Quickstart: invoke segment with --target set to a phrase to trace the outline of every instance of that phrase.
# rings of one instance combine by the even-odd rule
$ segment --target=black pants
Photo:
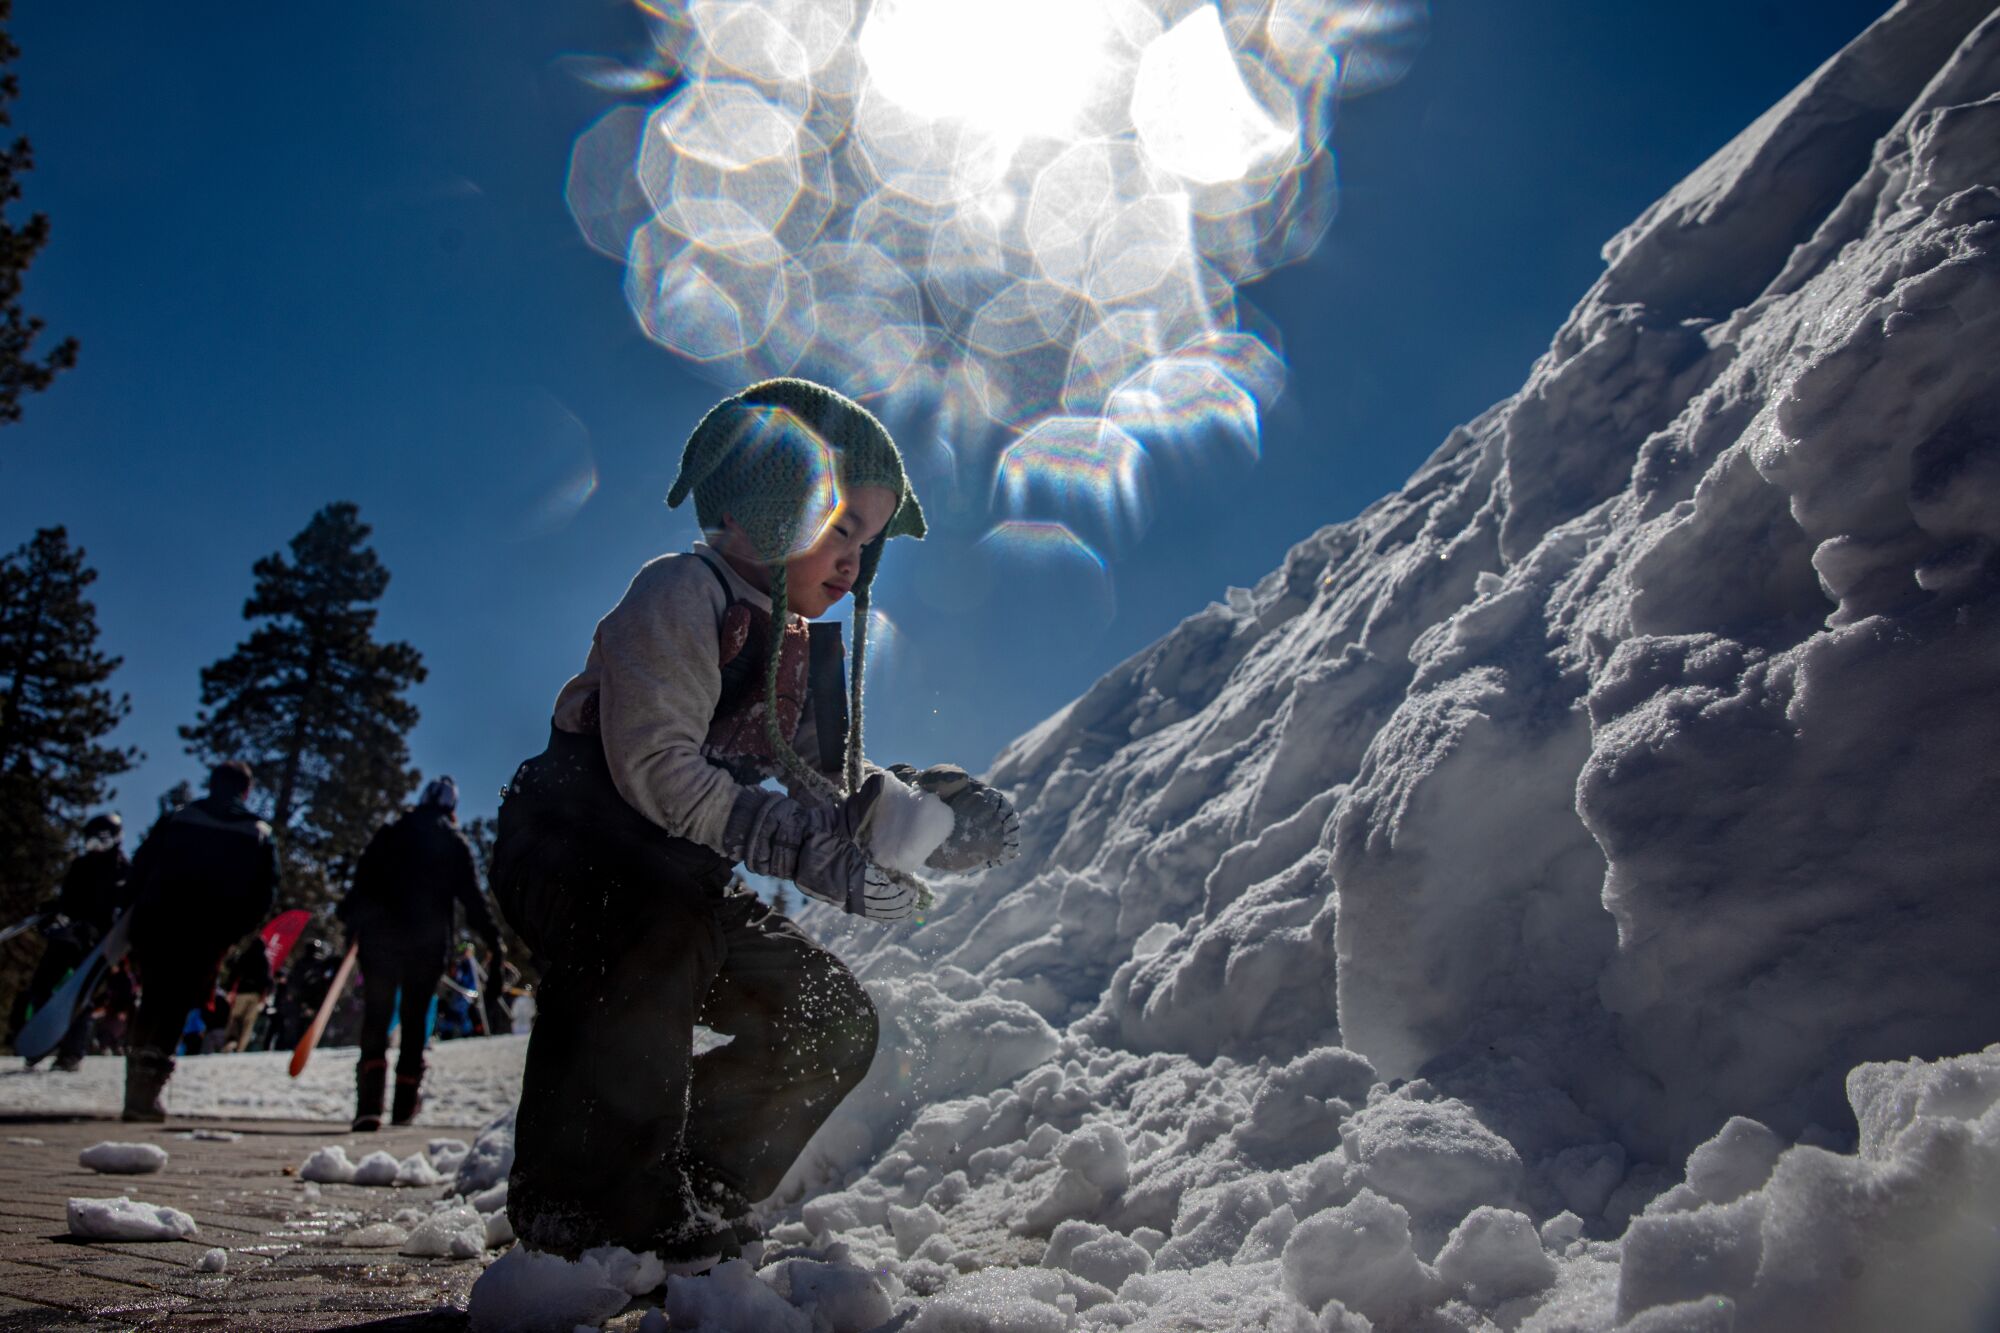
[[[709,1235],[697,1207],[727,1215],[773,1192],[821,1122],[867,1073],[877,1041],[877,1016],[862,986],[838,959],[732,879],[727,861],[637,820],[611,787],[595,737],[559,739],[549,754],[524,766],[501,809],[494,880],[501,905],[544,966],[517,1119],[507,1212],[519,1237],[536,1248],[572,1255],[604,1243],[674,1257],[700,1251]],[[734,1039],[695,1058],[691,1049],[697,1021]],[[618,808],[579,806],[579,796],[608,794]]]
[[[168,938],[135,944],[134,953],[140,971],[141,995],[129,1045],[132,1050],[150,1049],[171,1057],[179,1043],[189,1011],[209,1005],[219,969],[233,938],[216,941]]]
[[[396,995],[401,990],[398,1075],[417,1076],[423,1072],[428,1009],[444,970],[444,951],[434,948],[415,951],[372,946],[364,935],[357,962],[361,971],[364,1007],[359,1045],[361,1062],[386,1059],[389,1026],[397,1008]]]

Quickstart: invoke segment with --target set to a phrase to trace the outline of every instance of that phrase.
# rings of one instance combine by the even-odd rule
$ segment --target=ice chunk
[[[106,1141],[87,1147],[79,1155],[80,1164],[94,1171],[109,1174],[145,1174],[160,1171],[166,1164],[170,1156],[165,1150],[154,1144]]]
[[[199,1232],[191,1215],[174,1208],[143,1203],[122,1197],[105,1199],[71,1198],[67,1204],[67,1218],[70,1234],[86,1239],[107,1240],[192,1240]]]

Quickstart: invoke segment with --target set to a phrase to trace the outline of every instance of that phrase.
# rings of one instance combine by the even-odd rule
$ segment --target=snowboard
[[[39,1060],[55,1049],[85,1006],[90,1003],[99,984],[128,951],[128,932],[132,913],[130,909],[120,915],[107,934],[23,1026],[14,1043],[15,1053],[30,1062]]]
[[[351,945],[333,977],[313,1021],[294,1049],[289,1068],[290,1076],[296,1078],[303,1072],[318,1041],[329,1022],[335,1006],[344,990],[355,965],[358,952],[358,942]]]
[[[37,913],[14,924],[0,929],[0,944],[3,944],[30,930],[37,928],[44,920],[45,914]]]

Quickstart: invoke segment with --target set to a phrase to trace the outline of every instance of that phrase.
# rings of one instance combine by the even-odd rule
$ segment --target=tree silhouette
[[[33,167],[33,150],[26,137],[17,137],[0,154],[0,425],[21,418],[21,395],[46,389],[58,373],[75,365],[78,347],[75,338],[67,338],[37,359],[33,346],[44,328],[44,321],[23,311],[20,301],[26,271],[49,239],[49,219],[38,211],[17,227],[7,218],[7,210],[23,196],[22,177]],[[11,0],[0,0],[0,127],[12,125],[10,106],[18,95],[18,81],[10,66],[21,53],[6,29],[12,10]]]
[[[0,925],[27,916],[60,876],[83,818],[112,795],[108,780],[133,766],[138,751],[102,743],[129,711],[129,700],[104,688],[121,661],[98,650],[95,607],[83,594],[97,576],[61,527],[39,529],[34,538],[0,560]],[[12,990],[13,971],[25,964],[26,939],[0,969],[0,990]]]
[[[312,906],[329,898],[377,829],[415,785],[406,738],[419,713],[403,692],[426,677],[419,652],[406,642],[379,643],[373,638],[378,602],[391,577],[372,549],[354,503],[340,502],[323,507],[290,543],[290,555],[276,552],[255,562],[255,587],[243,616],[259,625],[231,654],[202,670],[202,708],[194,724],[180,729],[189,752],[209,762],[236,758],[249,762],[258,781],[255,800],[264,808],[279,838],[284,868],[281,899],[285,906]]]

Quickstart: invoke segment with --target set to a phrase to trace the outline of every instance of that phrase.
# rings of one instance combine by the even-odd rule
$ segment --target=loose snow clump
[[[67,1218],[70,1234],[84,1239],[141,1241],[156,1240],[192,1240],[198,1235],[198,1228],[190,1215],[174,1208],[141,1203],[124,1196],[107,1199],[70,1198],[67,1204]]]
[[[146,1174],[160,1171],[170,1158],[165,1150],[154,1144],[107,1141],[95,1144],[80,1151],[79,1161],[82,1166],[104,1174]]]

